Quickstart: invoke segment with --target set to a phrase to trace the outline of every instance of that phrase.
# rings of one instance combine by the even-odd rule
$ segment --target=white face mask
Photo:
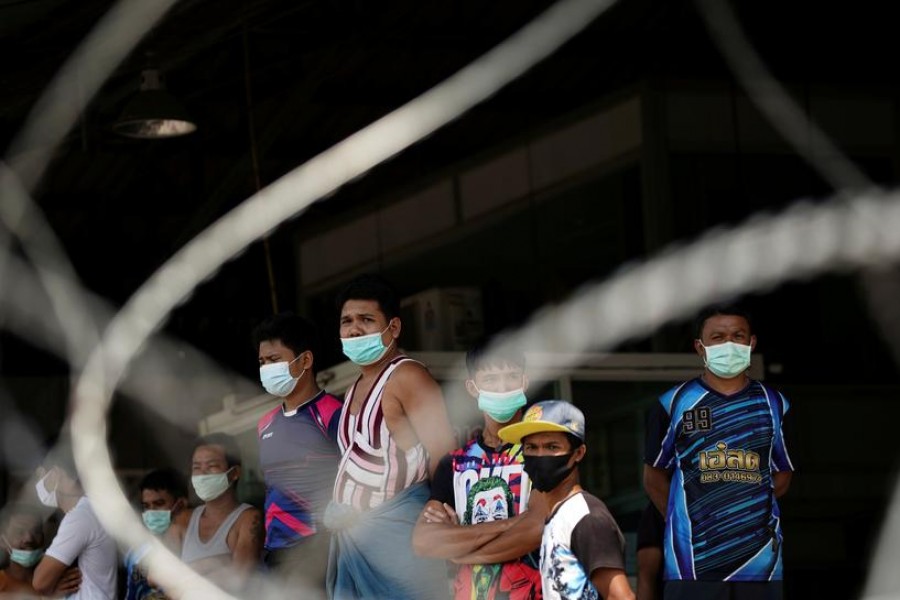
[[[58,501],[56,488],[58,485],[51,491],[46,488],[45,481],[50,474],[48,471],[36,484],[35,487],[39,501],[45,506],[52,508],[58,508]]]
[[[219,497],[229,488],[231,483],[228,479],[228,475],[234,467],[223,473],[218,473],[192,476],[192,484],[198,497],[205,502],[211,501]]]

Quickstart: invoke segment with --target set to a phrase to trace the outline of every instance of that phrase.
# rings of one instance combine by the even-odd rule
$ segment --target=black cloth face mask
[[[558,486],[576,467],[578,463],[568,464],[575,451],[562,455],[538,456],[524,455],[524,469],[531,480],[533,488],[542,492],[549,492]]]

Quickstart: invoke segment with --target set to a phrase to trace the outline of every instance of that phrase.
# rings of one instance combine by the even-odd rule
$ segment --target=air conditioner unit
[[[466,351],[484,334],[483,314],[480,289],[454,286],[453,288],[432,288],[405,298],[401,302],[401,313],[402,325],[401,344],[405,349],[417,351]]]

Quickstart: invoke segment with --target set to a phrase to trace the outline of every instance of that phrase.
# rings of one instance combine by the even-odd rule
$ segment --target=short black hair
[[[242,464],[239,446],[233,436],[223,433],[213,433],[208,435],[197,438],[194,444],[192,454],[200,447],[213,445],[220,446],[224,449],[227,467],[239,466]]]
[[[371,273],[367,273],[358,276],[349,282],[338,294],[336,298],[336,306],[339,314],[347,300],[372,300],[377,302],[385,317],[389,320],[399,316],[400,312],[400,306],[398,296],[394,288],[389,282],[379,275]]]
[[[16,516],[28,516],[37,519],[39,523],[43,523],[43,515],[40,508],[32,504],[16,502],[7,505],[0,510],[0,531],[5,532],[10,520]]]
[[[315,362],[320,346],[320,340],[317,328],[312,322],[291,312],[282,312],[267,318],[256,326],[252,334],[253,343],[257,352],[261,343],[265,341],[279,340],[297,356],[304,352],[309,351],[313,354],[313,371],[315,372]]]
[[[735,303],[722,304],[712,305],[702,310],[696,317],[694,323],[694,333],[695,339],[701,339],[703,328],[710,317],[723,315],[743,317],[746,320],[750,328],[750,332],[753,333],[753,322],[749,311],[742,305]]]
[[[566,432],[565,435],[569,441],[571,450],[574,451],[586,443],[583,440],[577,436],[571,433]]]
[[[143,492],[144,490],[165,491],[170,493],[174,499],[189,497],[185,478],[181,473],[172,468],[163,468],[151,471],[144,476],[140,482],[139,487],[139,492]]]
[[[570,450],[574,452],[574,451],[585,444],[584,440],[573,434],[568,432],[558,432],[563,434],[566,438],[570,445]],[[528,435],[524,436],[523,435],[523,440],[528,437]],[[534,433],[540,433],[539,431]],[[528,434],[533,435],[535,434]]]
[[[499,367],[505,365],[520,367],[524,370],[526,366],[526,360],[524,354],[520,351],[508,349],[500,350],[492,350],[488,339],[482,339],[473,346],[466,354],[466,364],[470,378],[474,378],[477,371],[491,367]]]

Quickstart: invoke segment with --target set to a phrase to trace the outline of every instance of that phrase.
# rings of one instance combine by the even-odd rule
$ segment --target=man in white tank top
[[[392,287],[379,277],[366,274],[349,283],[338,299],[341,341],[345,355],[362,368],[359,378],[346,395],[339,424],[338,441],[342,456],[335,485],[334,500],[326,512],[325,524],[335,531],[329,568],[329,592],[334,599],[374,598],[413,599],[447,598],[450,587],[445,562],[414,556],[410,538],[419,513],[429,497],[428,481],[440,459],[456,446],[440,387],[422,364],[404,357],[396,344],[401,332],[399,303]]]
[[[258,564],[264,539],[264,532],[261,511],[251,505],[238,502],[236,488],[241,472],[239,452],[233,439],[225,434],[213,434],[197,441],[192,458],[192,484],[198,497],[205,502],[193,510],[184,535],[181,558],[196,571],[231,592],[240,590]]]

